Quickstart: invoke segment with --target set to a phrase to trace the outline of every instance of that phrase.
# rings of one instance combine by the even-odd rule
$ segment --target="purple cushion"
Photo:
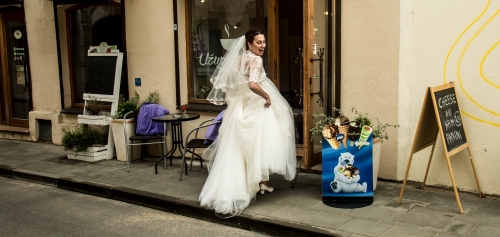
[[[205,134],[205,139],[204,144],[208,145],[212,143],[217,137],[219,133],[219,130],[221,123],[217,123],[219,124],[214,124],[208,127],[207,131]],[[213,122],[217,122],[222,121],[225,110],[224,110],[219,113],[219,114],[214,120]]]
[[[151,118],[161,116],[168,114],[170,112],[162,106],[155,104],[143,104],[140,108],[137,120],[136,127],[136,135],[148,136],[157,135],[164,135],[163,127],[164,129],[163,123],[157,122],[153,122]]]

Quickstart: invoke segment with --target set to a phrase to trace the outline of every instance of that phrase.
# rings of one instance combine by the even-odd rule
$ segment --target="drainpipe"
[[[61,53],[59,35],[58,20],[57,9],[57,5],[54,1],[53,4],[54,18],[55,24],[56,44],[57,49],[58,63],[59,83],[60,83],[59,88],[60,88],[61,110],[62,112],[65,108],[64,97],[64,90],[63,83],[62,70]]]
[[[327,1],[327,10],[329,14],[327,17],[328,36],[327,37],[327,63],[328,61],[327,70],[327,84],[326,88],[329,88],[325,91],[327,92],[326,99],[326,108],[327,116],[332,116],[332,94],[333,90],[332,71],[332,58],[333,60],[332,53],[333,52],[332,45],[333,38],[332,27],[332,14],[333,16],[332,7],[332,1]]]
[[[334,104],[335,107],[340,109],[341,107],[341,51],[341,1],[337,0],[335,3],[335,78],[335,90],[334,97],[335,95]],[[335,118],[339,115],[336,111]]]
[[[177,4],[177,0],[173,0],[173,7],[174,27],[174,45],[175,65],[175,72],[176,92],[176,105],[178,109],[181,105],[180,86],[179,63],[180,65],[179,54],[178,31],[178,25]]]

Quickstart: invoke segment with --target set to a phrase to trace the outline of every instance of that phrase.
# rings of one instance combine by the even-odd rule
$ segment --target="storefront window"
[[[98,46],[101,42],[105,42],[109,45],[116,45],[118,49],[123,52],[122,27],[121,9],[119,4],[107,4],[105,5],[96,5],[90,6],[86,5],[76,6],[68,9],[68,18],[71,32],[70,53],[71,74],[73,98],[73,105],[83,103],[83,93],[92,91],[94,87],[99,86],[92,83],[86,78],[89,73],[89,65],[87,53],[90,46]],[[124,94],[124,78],[122,73],[122,85],[120,91]],[[126,65],[124,65],[122,70],[126,71]]]
[[[189,4],[190,28],[190,46],[189,50],[190,74],[190,87],[189,96],[190,102],[206,102],[206,98],[211,89],[210,76],[214,71],[232,42],[237,38],[245,34],[246,30],[258,28],[262,31],[267,32],[264,23],[267,1],[257,0],[190,0]]]

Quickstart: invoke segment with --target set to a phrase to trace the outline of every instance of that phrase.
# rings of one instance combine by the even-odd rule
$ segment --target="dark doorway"
[[[278,18],[279,32],[278,36],[279,40],[278,46],[279,68],[279,87],[281,93],[293,109],[295,122],[297,144],[303,144],[303,113],[301,78],[301,67],[299,49],[303,49],[303,0],[279,0],[278,7]]]
[[[301,90],[300,85],[300,75],[299,52],[299,48],[303,48],[303,40],[302,36],[303,32],[303,19],[302,0],[280,0],[279,5],[279,57],[280,61],[279,66],[279,73],[280,83],[279,87],[284,97],[289,101],[292,108],[298,109],[302,109],[302,106],[299,95]]]

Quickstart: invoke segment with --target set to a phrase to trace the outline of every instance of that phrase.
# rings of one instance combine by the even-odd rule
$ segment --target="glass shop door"
[[[29,112],[31,108],[30,88],[29,77],[28,62],[27,58],[28,52],[25,28],[23,22],[23,17],[21,12],[5,13],[1,14],[0,37],[0,60],[1,64],[0,71],[0,77],[2,85],[1,114],[2,120],[2,124],[10,126],[24,127],[28,127]]]

